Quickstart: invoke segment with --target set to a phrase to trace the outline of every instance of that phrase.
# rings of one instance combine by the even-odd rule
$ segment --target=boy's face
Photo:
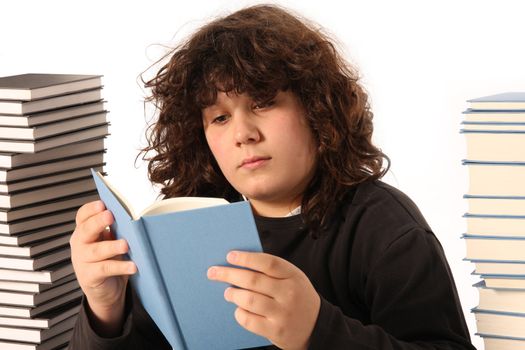
[[[219,92],[215,104],[206,108],[202,112],[205,135],[209,146],[222,172],[235,189],[248,198],[257,214],[265,216],[284,216],[300,204],[302,194],[313,175],[316,159],[316,143],[305,118],[305,112],[297,97],[291,91],[280,91],[273,100],[265,105],[259,105],[247,95],[238,95]]]

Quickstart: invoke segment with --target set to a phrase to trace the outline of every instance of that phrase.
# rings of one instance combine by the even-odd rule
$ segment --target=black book
[[[51,338],[39,344],[28,343],[24,342],[0,341],[0,349],[5,350],[47,350],[58,349],[65,350],[68,348],[59,348],[62,346],[67,344],[71,338],[72,334],[72,329]]]
[[[26,127],[32,127],[47,123],[70,119],[75,117],[97,113],[104,111],[104,100],[93,102],[47,111],[22,115],[0,114],[0,125],[3,126]]]
[[[44,270],[36,271],[25,271],[9,269],[0,269],[0,280],[9,281],[27,282],[46,283],[53,283],[58,280],[71,274],[74,272],[70,259],[65,261],[48,267]],[[19,315],[11,315],[15,317]],[[27,317],[23,315],[19,317]]]
[[[12,183],[18,181],[29,181],[29,179],[33,179],[41,177],[45,175],[50,175],[102,164],[103,162],[104,151],[100,150],[101,151],[76,156],[72,156],[59,159],[55,159],[45,162],[26,165],[9,169],[0,168],[0,183]]]
[[[4,245],[13,246],[21,246],[31,244],[35,244],[40,241],[54,237],[59,236],[73,232],[76,226],[75,221],[70,221],[72,222],[58,224],[44,228],[40,228],[30,231],[19,234],[11,235],[4,235],[0,234],[0,244]],[[0,280],[3,279],[1,273],[0,275]]]
[[[6,305],[33,306],[38,306],[50,300],[58,297],[79,288],[78,280],[74,279],[55,286],[45,291],[38,293],[29,293],[10,291],[0,291],[0,303]]]
[[[78,289],[51,300],[40,305],[36,307],[28,307],[14,306],[4,305],[0,304],[0,315],[7,316],[30,318],[37,316],[43,313],[63,305],[79,298],[83,295],[81,288]]]
[[[92,178],[87,177],[42,187],[35,189],[31,189],[26,191],[22,191],[10,194],[8,193],[0,193],[0,208],[15,208],[17,207],[35,203],[39,203],[80,193],[90,190],[95,189],[95,185]]]
[[[53,173],[54,174],[29,178],[25,178],[18,180],[7,182],[0,182],[0,193],[10,193],[27,190],[67,181],[82,178],[90,174],[89,172],[92,167],[96,168],[98,171],[102,171],[102,166],[106,163],[101,163],[100,166],[89,165],[75,169]],[[1,219],[0,224],[1,226]]]
[[[12,327],[0,326],[0,339],[33,343],[39,344],[49,339],[73,328],[77,318],[77,314],[61,321],[48,329],[15,328]]]
[[[0,100],[0,114],[6,114],[21,115],[45,111],[91,102],[99,101],[102,99],[101,94],[101,90],[99,87],[98,89],[90,90],[64,95],[46,98],[46,99],[26,101],[16,101]]]
[[[76,279],[76,274],[72,273],[52,283],[27,282],[11,281],[4,281],[0,280],[0,291],[8,291],[28,293],[41,293],[57,286]],[[8,325],[8,323],[2,323],[0,320],[0,324]]]
[[[0,256],[0,268],[4,269],[8,269],[30,271],[36,271],[69,259],[71,255],[71,250],[69,246],[65,246],[33,257],[22,257]]]
[[[104,150],[104,137],[84,141],[71,143],[35,153],[12,153],[0,152],[0,168],[8,169],[37,164],[53,160],[61,160],[65,158],[91,153]]]
[[[98,195],[96,191],[90,191],[48,201],[44,203],[37,203],[11,209],[4,209],[0,208],[0,222],[4,223],[8,223],[30,217],[55,212],[55,211],[80,207],[84,204],[99,199]],[[0,240],[0,244],[4,244]]]
[[[50,97],[78,91],[86,90],[101,86],[101,75],[83,75],[61,74],[47,74],[29,73],[25,74],[2,77],[0,79],[0,99],[7,100],[19,100],[28,101]]]
[[[80,306],[81,298],[73,301],[52,310],[46,312],[33,319],[10,317],[0,316],[0,325],[4,326],[45,329],[49,328],[61,321],[62,321],[72,316],[77,315],[80,309],[81,305]]]
[[[0,222],[0,234],[7,235],[23,234],[25,232],[32,231],[39,228],[43,229],[44,228],[62,223],[66,223],[75,220],[78,207],[63,210],[32,217],[8,223]],[[0,255],[2,250],[0,245]]]
[[[93,126],[105,124],[107,111],[103,111],[98,113],[80,116],[65,120],[56,121],[31,127],[0,126],[0,138],[11,140],[33,140],[37,141],[41,139],[57,135],[84,129]]]
[[[29,153],[36,153],[48,149],[69,144],[80,141],[98,138],[108,135],[108,123],[99,125],[80,130],[56,135],[40,139],[36,141],[34,140],[14,140],[0,139],[0,149],[4,152]]]
[[[61,235],[56,237],[52,237],[43,241],[39,241],[35,243],[30,245],[18,246],[0,245],[0,255],[6,256],[25,257],[32,257],[49,252],[55,249],[69,245],[69,241],[72,235],[68,233],[69,234]]]

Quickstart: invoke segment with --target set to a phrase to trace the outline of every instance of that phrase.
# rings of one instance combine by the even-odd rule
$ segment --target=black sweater
[[[264,252],[287,259],[307,275],[321,297],[320,312],[311,337],[310,349],[379,349],[383,350],[418,349],[473,349],[451,272],[441,246],[415,204],[400,191],[380,181],[362,183],[351,189],[332,220],[330,228],[316,239],[307,234],[300,215],[282,218],[255,218]],[[70,349],[172,349],[141,305],[132,289],[128,288],[126,311],[127,316],[121,336],[109,339],[98,336],[90,326],[84,301],[70,344]]]

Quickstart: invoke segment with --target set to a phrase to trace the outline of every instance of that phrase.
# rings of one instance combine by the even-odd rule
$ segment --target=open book
[[[101,199],[112,213],[115,219],[112,229],[116,236],[127,240],[129,247],[129,257],[137,266],[138,272],[131,277],[131,282],[146,310],[174,349],[237,349],[269,345],[269,341],[242,328],[234,318],[235,305],[224,300],[223,294],[227,284],[208,280],[206,274],[208,268],[213,265],[227,265],[226,256],[230,250],[263,251],[251,210],[248,202],[230,203],[222,199],[210,198],[173,198],[157,202],[145,209],[140,215],[136,215],[123,197],[117,193],[101,174],[91,170]]]

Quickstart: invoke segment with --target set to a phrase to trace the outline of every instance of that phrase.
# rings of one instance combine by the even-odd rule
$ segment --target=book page
[[[110,183],[106,177],[97,172],[96,173],[98,177],[105,183],[108,188],[115,196],[120,203],[133,220],[137,220],[141,217],[147,215],[155,215],[164,213],[188,210],[208,207],[227,204],[230,203],[226,200],[221,198],[203,197],[182,197],[170,198],[163,200],[157,201],[148,206],[137,216],[134,211],[132,206],[118,190],[115,186]]]
[[[141,212],[140,216],[163,214],[162,213],[181,211],[195,209],[227,204],[230,203],[226,200],[221,198],[201,197],[178,197],[174,198],[170,198],[156,202],[146,208]]]
[[[129,215],[129,216],[135,220],[137,220],[138,219],[135,214],[131,206],[131,205],[111,183],[99,172],[98,171],[94,173],[100,178],[110,191],[114,194],[116,198]]]

